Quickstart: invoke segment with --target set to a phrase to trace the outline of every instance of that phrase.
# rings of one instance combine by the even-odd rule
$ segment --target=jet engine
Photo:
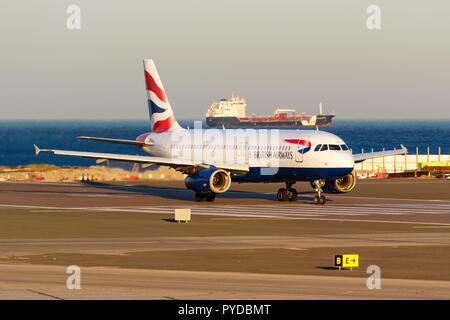
[[[353,190],[356,184],[356,177],[354,173],[351,173],[343,177],[333,180],[328,180],[326,181],[324,186],[323,187],[323,191],[327,193],[345,193],[349,192]]]
[[[187,188],[194,191],[197,193],[207,194],[210,193],[218,194],[216,193],[223,193],[227,191],[231,185],[231,178],[230,173],[222,169],[210,168],[211,169],[206,169],[192,175],[188,176],[185,180],[185,184]]]

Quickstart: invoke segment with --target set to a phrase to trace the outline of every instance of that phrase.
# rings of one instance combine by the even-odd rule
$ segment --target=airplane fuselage
[[[153,156],[159,157],[192,160],[213,165],[217,163],[227,163],[234,164],[245,163],[249,165],[249,172],[245,174],[233,175],[232,180],[238,182],[246,182],[295,181],[311,181],[317,179],[335,179],[346,175],[353,171],[354,165],[352,154],[342,139],[335,135],[324,131],[302,130],[226,129],[222,130],[212,129],[182,129],[176,131],[161,133],[149,133],[138,136],[137,141],[152,142],[153,146],[146,146],[142,149]]]

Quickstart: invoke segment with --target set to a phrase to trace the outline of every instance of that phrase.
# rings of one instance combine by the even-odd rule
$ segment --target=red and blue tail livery
[[[157,69],[152,59],[144,59],[144,69],[149,111],[151,123],[151,131],[157,133],[167,132],[180,127],[176,121],[170,104],[161,81]]]

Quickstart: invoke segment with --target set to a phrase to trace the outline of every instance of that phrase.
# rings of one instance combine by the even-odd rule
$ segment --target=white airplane
[[[153,165],[167,166],[186,174],[185,184],[187,188],[194,191],[196,201],[214,201],[216,194],[224,193],[229,189],[232,182],[285,182],[287,188],[280,188],[277,193],[277,201],[294,201],[297,197],[297,191],[293,186],[296,181],[309,181],[316,192],[313,203],[325,205],[326,199],[322,192],[332,192],[343,193],[351,191],[355,186],[354,164],[372,158],[384,156],[407,154],[407,149],[403,146],[397,150],[359,154],[353,154],[342,139],[335,135],[324,131],[310,130],[222,129],[184,129],[177,122],[153,61],[145,58],[144,67],[151,127],[151,132],[139,136],[134,140],[127,140],[97,137],[78,137],[81,139],[132,145],[142,148],[149,156],[87,152],[49,149],[40,149],[35,145],[36,157],[41,152],[49,152],[56,155],[75,156],[100,160],[115,160],[142,164],[143,168]]]

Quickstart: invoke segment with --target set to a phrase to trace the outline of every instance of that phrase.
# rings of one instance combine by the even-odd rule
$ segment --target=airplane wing
[[[387,156],[401,155],[405,155],[408,151],[406,147],[402,145],[401,144],[401,149],[392,150],[386,151],[373,152],[356,154],[353,155],[354,161],[355,163],[359,163],[365,160],[375,158]]]
[[[151,143],[142,141],[134,140],[115,139],[111,138],[95,137],[83,136],[79,136],[78,139],[85,140],[90,140],[104,142],[133,145],[140,146],[149,146],[154,145]]]
[[[195,168],[209,168],[213,166],[222,169],[232,172],[249,172],[249,166],[245,164],[232,164],[210,163],[197,162],[189,160],[164,158],[162,157],[145,156],[120,154],[104,153],[87,152],[79,151],[59,150],[51,149],[41,149],[34,144],[35,152],[36,157],[42,152],[48,152],[57,155],[74,156],[104,160],[111,160],[136,163],[165,165],[187,173],[195,172]]]

